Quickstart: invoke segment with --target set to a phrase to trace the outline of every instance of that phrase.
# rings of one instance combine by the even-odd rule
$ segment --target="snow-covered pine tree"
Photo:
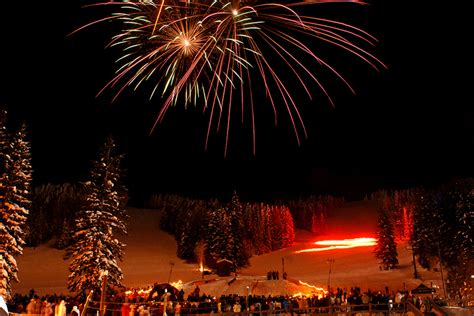
[[[393,224],[390,220],[389,215],[387,209],[380,207],[379,210],[379,215],[377,225],[377,243],[375,249],[375,257],[379,259],[384,269],[386,270],[395,268],[398,264],[398,254],[395,240]]]
[[[279,206],[273,205],[272,205],[268,207],[269,212],[269,221],[271,228],[270,227],[271,233],[271,249],[273,250],[277,250],[282,248],[282,237],[281,233],[283,228],[282,225],[281,213],[280,212]]]
[[[74,241],[67,251],[64,259],[70,259],[69,269],[70,273],[67,282],[68,287],[71,291],[83,293],[87,290],[100,291],[102,273],[108,272],[107,281],[109,285],[121,285],[123,274],[117,263],[122,259],[125,245],[117,239],[117,235],[127,234],[126,222],[127,216],[125,211],[124,194],[127,190],[121,181],[123,174],[120,164],[124,156],[115,153],[115,142],[109,136],[99,153],[99,159],[93,162],[89,181],[85,182],[86,199],[83,208],[75,222]]]
[[[455,253],[455,259],[448,267],[448,271],[450,283],[450,288],[447,290],[451,290],[453,295],[459,294],[463,297],[468,297],[473,291],[471,278],[474,273],[474,183],[474,179],[470,178],[457,181],[454,189],[451,193],[455,213],[456,223],[453,223],[456,227],[454,234],[454,239],[449,243],[453,246]]]
[[[230,224],[230,218],[224,207],[219,207],[215,209],[211,209],[208,213],[208,223],[206,230],[204,241],[205,243],[205,260],[208,267],[215,268],[218,260],[223,259],[229,259],[231,255],[229,250]]]
[[[272,251],[272,243],[273,237],[272,237],[275,232],[271,229],[273,229],[271,214],[271,208],[268,204],[262,203],[260,205],[260,211],[262,219],[262,224],[261,228],[263,233],[262,236],[262,253],[267,253]]]
[[[14,269],[16,272],[16,262],[12,256],[11,257],[7,251],[7,247],[12,247],[14,244],[14,240],[10,234],[7,224],[8,220],[7,205],[5,200],[7,175],[6,173],[7,169],[7,164],[10,160],[9,152],[10,150],[7,130],[6,125],[7,112],[5,108],[0,107],[0,296],[9,298],[11,286],[10,281],[13,273],[11,265],[14,265]],[[11,258],[12,260],[7,260]]]
[[[260,212],[260,208],[259,204],[255,203],[247,203],[245,207],[245,213],[248,213],[247,218],[244,225],[249,229],[245,231],[247,236],[245,238],[250,245],[250,249],[251,249],[250,253],[255,254],[262,254],[263,237],[262,222],[262,218]]]
[[[56,245],[57,249],[65,249],[72,244],[73,240],[73,236],[71,235],[71,231],[75,231],[74,230],[71,226],[68,220],[64,219],[62,227],[62,231],[61,233],[57,239]]]
[[[182,222],[187,219],[184,216],[185,209],[184,207],[185,200],[183,197],[176,195],[163,195],[156,199],[154,207],[162,211],[162,215],[160,219],[160,228],[165,231],[175,236],[179,236],[183,233],[181,231],[183,228]]]
[[[19,130],[13,135],[12,144],[12,152],[11,156],[12,162],[11,184],[15,187],[15,193],[13,202],[26,209],[29,210],[31,206],[31,186],[32,176],[31,153],[31,148],[30,144],[27,140],[26,124],[22,124]]]
[[[24,228],[27,219],[28,211],[24,206],[29,206],[28,196],[31,177],[30,148],[28,143],[25,139],[24,126],[16,133],[11,141],[7,132],[6,123],[7,112],[3,107],[0,111],[0,229],[0,294],[8,299],[11,294],[11,282],[14,281],[18,282],[17,272],[18,268],[15,257],[22,255],[25,235]]]
[[[231,240],[230,248],[231,258],[227,258],[232,261],[233,261],[236,267],[242,267],[248,265],[248,259],[251,255],[244,251],[245,250],[244,243],[244,235],[243,212],[243,207],[238,196],[236,191],[234,191],[232,197],[229,209],[230,222],[231,226],[230,230]]]
[[[429,259],[435,252],[434,252],[432,240],[433,230],[432,220],[433,216],[432,213],[439,211],[433,197],[432,193],[428,191],[423,191],[415,207],[414,213],[413,236],[411,242],[413,250],[418,257],[418,260],[421,266],[425,268],[430,268]]]
[[[244,244],[244,251],[251,257],[254,253],[254,243],[255,245],[254,238],[258,237],[254,233],[256,230],[256,226],[257,224],[255,216],[254,218],[252,204],[248,202],[242,205],[243,211],[243,225],[245,228],[243,232]]]
[[[181,216],[184,220],[180,222],[184,229],[179,230],[180,235],[175,236],[178,248],[177,253],[178,257],[192,262],[199,258],[196,255],[196,249],[199,242],[203,239],[202,234],[203,236],[204,225],[207,209],[205,201],[199,200],[194,201],[190,200],[187,207],[187,211],[182,214]]]
[[[281,212],[281,216],[283,227],[281,232],[282,238],[282,248],[291,246],[293,243],[295,238],[294,225],[292,215],[288,207],[284,205],[283,204],[280,208]]]

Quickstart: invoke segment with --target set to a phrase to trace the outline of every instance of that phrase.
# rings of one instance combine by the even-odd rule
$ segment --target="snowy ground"
[[[230,285],[227,284],[230,279],[213,280],[218,276],[212,275],[204,277],[209,283],[199,285],[202,293],[217,295],[221,293],[232,293],[247,294],[247,287],[256,294],[298,291],[291,284],[277,281],[265,282],[267,271],[278,270],[282,274],[282,258],[288,278],[295,281],[300,280],[319,287],[327,288],[329,282],[332,288],[358,286],[363,289],[382,290],[387,286],[392,290],[407,288],[412,289],[422,282],[429,286],[433,283],[441,287],[441,277],[439,273],[425,270],[417,266],[418,271],[422,279],[413,279],[413,265],[411,251],[406,249],[406,245],[398,245],[400,267],[391,271],[380,271],[377,261],[373,255],[373,246],[296,254],[294,251],[313,247],[312,242],[324,239],[363,237],[373,237],[376,220],[375,206],[369,202],[360,201],[336,210],[328,220],[327,235],[316,237],[305,231],[296,231],[296,242],[291,247],[267,254],[251,258],[249,267],[239,271],[237,280]],[[181,281],[185,283],[185,292],[194,288],[193,281],[202,280],[197,264],[188,264],[176,257],[176,244],[173,237],[159,229],[159,211],[146,209],[129,209],[130,219],[128,236],[123,239],[127,244],[126,253],[121,266],[124,273],[124,284],[129,287],[146,287],[156,282],[160,283]],[[22,256],[18,257],[20,283],[13,285],[13,292],[26,293],[33,287],[40,295],[50,293],[67,294],[66,282],[68,262],[62,259],[64,252],[52,248],[46,245],[35,248],[27,248]],[[334,259],[329,280],[329,269],[328,259]]]

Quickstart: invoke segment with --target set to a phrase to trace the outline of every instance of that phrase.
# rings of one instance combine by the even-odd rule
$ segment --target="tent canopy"
[[[422,283],[419,286],[411,291],[412,294],[431,294],[433,293],[433,289],[428,287]]]
[[[152,290],[149,295],[148,300],[149,301],[154,300],[154,298],[156,298],[160,299],[163,295],[165,292],[169,293],[173,295],[177,295],[179,294],[179,290],[175,287],[168,283],[160,283],[162,284],[155,283]]]

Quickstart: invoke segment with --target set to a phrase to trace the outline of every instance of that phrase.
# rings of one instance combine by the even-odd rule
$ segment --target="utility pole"
[[[335,261],[333,258],[329,258],[328,260],[327,258],[327,263],[329,263],[329,267],[328,280],[328,292],[330,292],[330,281],[331,271],[332,263],[336,262]]]
[[[438,250],[439,262],[441,278],[442,283],[443,287],[444,298],[447,300],[446,283],[445,285],[443,271],[442,265],[443,267],[442,261],[440,249],[439,244],[439,240],[437,244]]]
[[[417,279],[418,279],[418,276],[416,264],[416,259],[414,251],[414,248],[412,244],[411,246],[407,246],[406,248],[407,250],[411,250],[412,254],[412,260],[414,271],[414,278]]]
[[[245,294],[247,294],[246,297],[246,311],[248,312],[250,310],[249,307],[249,300],[250,290],[249,286],[246,286],[247,293]]]
[[[284,262],[284,257],[282,257],[282,279],[284,274],[285,273]]]
[[[170,271],[169,273],[168,284],[170,283],[172,271],[174,264],[174,262],[170,261]]]
[[[163,310],[163,316],[167,316],[167,311],[168,301],[167,303],[169,292],[168,294],[167,289],[165,289],[164,297]]]
[[[417,279],[418,279],[418,275],[416,265],[416,260],[414,251],[413,247],[411,248],[412,252],[412,257],[414,269],[414,278]]]

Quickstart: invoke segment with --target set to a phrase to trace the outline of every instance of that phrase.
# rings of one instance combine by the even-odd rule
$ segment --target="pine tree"
[[[380,208],[379,212],[379,216],[377,226],[378,227],[377,234],[377,243],[375,249],[375,257],[381,261],[381,263],[386,270],[394,268],[398,263],[398,256],[394,234],[394,230],[392,222],[390,220],[388,212],[385,208]]]
[[[120,166],[123,155],[115,154],[115,145],[113,139],[109,137],[99,152],[99,160],[93,162],[89,181],[85,182],[86,199],[83,208],[75,222],[74,242],[67,250],[65,259],[71,259],[69,267],[70,274],[67,281],[68,288],[74,292],[84,292],[88,290],[99,290],[101,285],[101,277],[104,272],[108,273],[107,281],[109,285],[120,285],[124,275],[117,263],[122,259],[125,245],[117,239],[117,235],[127,233],[125,221],[127,217],[125,210],[125,203],[126,189],[121,182],[123,171]]]
[[[254,253],[254,246],[255,244],[253,239],[259,237],[255,233],[256,230],[257,220],[253,213],[253,209],[251,204],[247,202],[242,207],[243,214],[242,217],[243,221],[243,225],[245,228],[243,231],[243,236],[244,240],[243,242],[244,246],[244,250],[250,258]]]
[[[242,267],[248,265],[248,259],[250,255],[243,250],[245,250],[244,243],[244,235],[243,212],[243,207],[238,196],[236,191],[234,190],[229,208],[230,223],[231,225],[230,231],[231,237],[231,244],[229,244],[231,257],[229,260],[233,261],[236,267]]]
[[[275,233],[272,229],[271,207],[267,204],[261,203],[261,211],[260,209],[262,220],[262,224],[261,228],[263,232],[262,237],[263,241],[262,246],[263,246],[262,251],[262,253],[267,253],[273,250],[272,247],[273,234]]]
[[[431,241],[433,237],[433,228],[432,223],[433,213],[438,212],[438,209],[435,203],[432,192],[426,192],[421,193],[415,208],[415,212],[413,228],[413,236],[411,241],[413,249],[419,260],[420,265],[425,268],[430,268],[429,263],[429,257],[436,253]]]
[[[12,144],[12,152],[11,156],[12,160],[12,170],[11,183],[15,189],[15,193],[13,202],[26,209],[29,210],[31,206],[31,186],[32,176],[31,155],[30,144],[26,139],[26,125],[22,124],[19,130],[14,134]]]
[[[281,209],[281,214],[282,212],[281,219],[282,217],[283,228],[281,232],[282,238],[282,244],[281,246],[282,248],[291,246],[293,243],[295,238],[294,225],[293,219],[290,211],[288,207],[286,206],[282,206]]]
[[[281,233],[283,228],[280,210],[278,206],[273,205],[268,207],[268,209],[270,213],[269,215],[271,235],[271,249],[273,250],[277,250],[282,248],[282,238]]]
[[[180,230],[180,235],[176,235],[178,249],[177,252],[178,257],[192,262],[196,260],[196,250],[198,243],[202,240],[203,222],[206,210],[203,201],[196,200],[188,204],[188,210],[181,215],[185,220],[182,221],[182,225],[183,229]]]
[[[450,224],[455,225],[454,236],[450,243],[452,251],[455,253],[449,263],[448,270],[451,290],[456,293],[466,297],[473,291],[471,280],[474,273],[474,250],[473,246],[474,242],[474,179],[465,179],[457,181],[455,186],[450,194],[455,215],[455,222]]]
[[[205,241],[205,254],[206,264],[211,268],[215,267],[218,260],[223,259],[229,259],[230,255],[229,247],[230,225],[230,218],[224,207],[217,207],[219,208],[209,210],[208,223],[206,230]]]
[[[248,221],[245,226],[251,228],[248,232],[246,239],[251,243],[252,247],[252,252],[258,254],[258,255],[264,253],[265,244],[264,241],[264,232],[262,228],[263,226],[263,220],[260,209],[261,205],[254,203],[256,204],[248,204],[246,208],[247,208],[249,213],[250,213]]]
[[[7,112],[3,107],[0,111],[0,229],[0,295],[9,298],[11,294],[11,281],[19,281],[17,276],[18,268],[15,257],[22,255],[25,235],[24,228],[28,213],[29,200],[28,197],[31,178],[30,149],[29,144],[25,139],[25,130],[24,126],[16,133],[11,141],[7,132],[6,123]]]

